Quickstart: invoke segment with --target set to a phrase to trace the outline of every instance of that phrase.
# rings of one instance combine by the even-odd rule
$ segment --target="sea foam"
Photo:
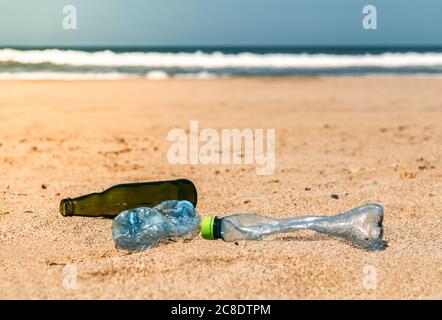
[[[367,67],[390,68],[413,67],[442,67],[442,52],[426,53],[411,52],[349,55],[345,54],[337,54],[277,53],[261,54],[246,52],[233,54],[218,52],[207,53],[198,51],[192,53],[186,52],[177,53],[153,52],[125,52],[119,53],[108,50],[93,52],[54,49],[36,50],[0,49],[0,63],[9,63],[33,65],[40,64],[65,65],[69,66],[118,67],[178,68],[218,69],[231,68],[240,69],[255,68],[280,69],[287,68],[312,69],[317,68],[362,68]]]

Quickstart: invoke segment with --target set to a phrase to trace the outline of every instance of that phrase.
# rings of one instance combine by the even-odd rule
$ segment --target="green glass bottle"
[[[162,202],[168,200],[185,200],[190,201],[195,207],[197,203],[197,192],[195,186],[190,180],[183,179],[178,180],[151,182],[123,184],[114,186],[100,193],[94,193],[78,197],[73,199],[69,198],[61,200],[60,207],[60,211],[63,216],[78,216],[101,217],[113,218],[118,215],[122,211],[139,207],[153,207]]]

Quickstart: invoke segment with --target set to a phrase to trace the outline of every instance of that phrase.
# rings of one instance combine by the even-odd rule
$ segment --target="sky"
[[[442,46],[442,0],[66,0],[41,0],[37,1],[21,0],[0,0],[0,46],[216,46],[222,45],[245,46],[249,45],[270,46],[312,46],[417,45]],[[78,30],[64,30],[62,22],[65,16],[62,11],[65,5],[73,5],[77,8]],[[365,30],[362,26],[363,15],[362,8],[370,4],[377,8],[377,30]]]

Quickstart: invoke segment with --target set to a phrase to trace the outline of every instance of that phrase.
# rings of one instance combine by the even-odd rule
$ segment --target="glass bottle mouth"
[[[60,205],[60,213],[64,216],[73,216],[74,212],[75,203],[74,202],[71,198],[69,198],[61,200]]]

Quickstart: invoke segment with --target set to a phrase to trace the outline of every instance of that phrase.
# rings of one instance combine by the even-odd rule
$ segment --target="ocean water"
[[[368,75],[373,74],[442,75],[442,47],[402,47],[380,48],[344,47],[332,48],[254,47],[141,47],[92,48],[0,48],[0,80],[21,79],[63,79],[67,80],[141,78],[157,79],[176,78],[207,78],[237,76],[261,76]]]

